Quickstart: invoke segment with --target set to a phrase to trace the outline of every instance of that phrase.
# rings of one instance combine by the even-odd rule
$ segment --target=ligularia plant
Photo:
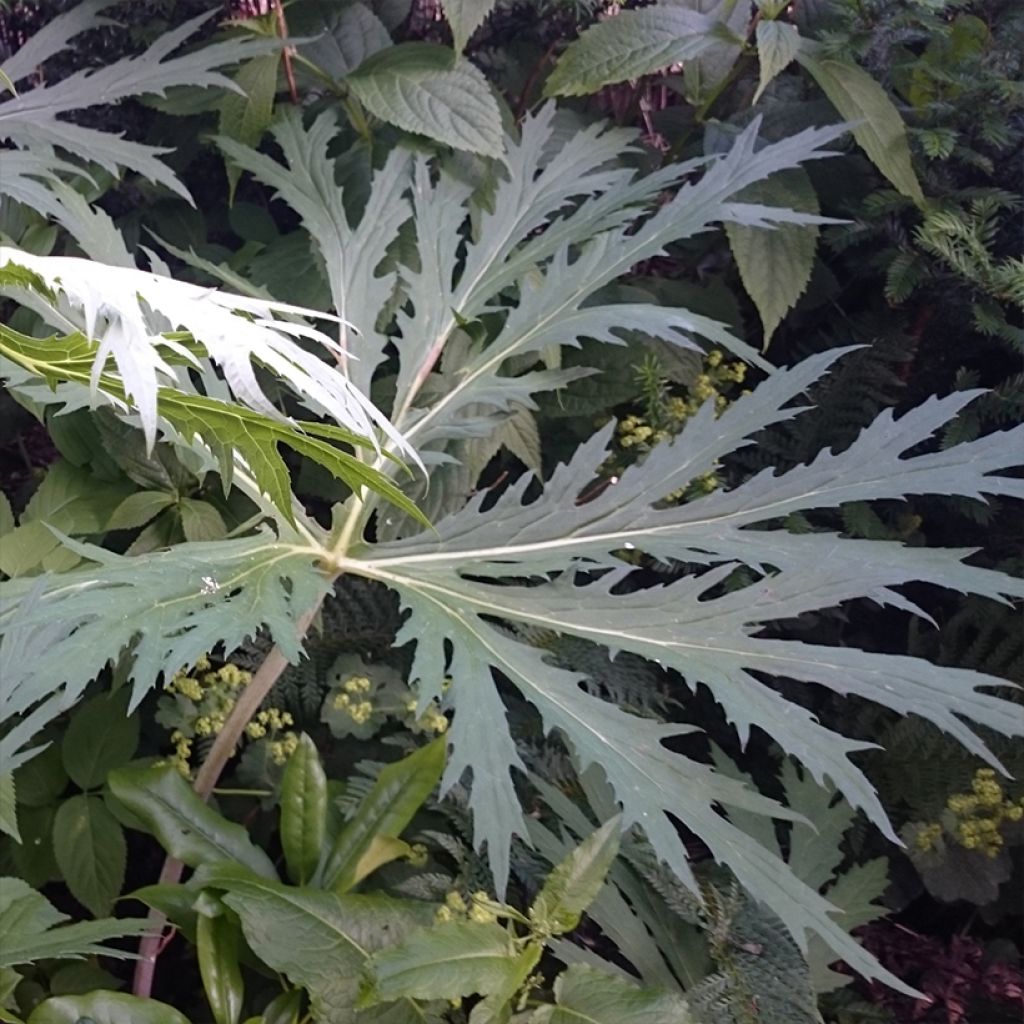
[[[665,745],[690,727],[639,718],[584,690],[585,673],[554,665],[525,639],[537,627],[650,659],[711,690],[742,738],[756,725],[892,837],[885,811],[852,756],[862,748],[770,685],[772,677],[830,688],[928,719],[991,761],[976,726],[1008,735],[1024,732],[1019,706],[991,693],[1003,680],[919,660],[787,639],[786,621],[859,598],[916,611],[896,587],[917,580],[1000,599],[1024,595],[1024,582],[965,563],[967,551],[914,548],[823,533],[791,534],[780,523],[790,514],[921,494],[1024,496],[1022,480],[998,475],[1024,452],[1024,427],[939,451],[927,443],[976,393],[933,399],[899,417],[884,412],[846,451],[827,451],[787,473],[765,470],[737,486],[683,502],[667,500],[772,426],[801,413],[801,396],[845,354],[837,349],[776,371],[717,322],[682,309],[607,300],[608,285],[667,246],[724,222],[757,227],[817,221],[804,213],[743,202],[742,190],[781,170],[826,157],[839,129],[817,129],[761,146],[753,123],[726,154],[641,174],[623,165],[632,133],[599,127],[568,133],[550,105],[524,121],[487,188],[477,190],[443,165],[397,150],[376,170],[361,217],[345,203],[328,150],[338,128],[330,112],[308,123],[292,109],[275,126],[276,157],[222,139],[224,155],[294,209],[318,252],[336,316],[326,338],[308,310],[192,288],[150,273],[3,253],[7,279],[67,319],[58,336],[44,341],[4,329],[0,341],[7,377],[22,389],[45,377],[66,406],[107,398],[148,433],[185,448],[252,498],[263,512],[262,526],[232,540],[178,545],[140,560],[67,540],[89,564],[68,572],[1,584],[0,627],[12,656],[2,678],[4,716],[23,715],[1,753],[27,749],[33,710],[74,699],[106,665],[129,654],[135,697],[219,645],[226,651],[264,629],[279,647],[254,680],[256,705],[289,659],[300,657],[303,634],[336,577],[352,573],[396,590],[406,613],[398,641],[415,647],[411,673],[422,712],[436,700],[453,712],[445,787],[468,781],[477,844],[485,845],[500,892],[509,877],[509,843],[527,833],[515,786],[520,764],[498,682],[516,687],[584,767],[599,765],[621,806],[624,827],[637,826],[681,881],[696,887],[676,822],[681,822],[805,943],[811,931],[864,974],[898,984],[844,932],[825,900],[729,818],[732,809],[785,818],[790,812],[742,783]],[[640,332],[693,350],[710,340],[768,371],[763,382],[720,414],[707,403],[682,431],[604,488],[594,488],[612,433],[602,429],[543,482],[528,473],[499,493],[476,494],[464,468],[467,448],[535,407],[534,395],[569,385],[582,371],[561,366],[558,351],[587,339],[622,345],[624,332]],[[306,515],[292,495],[277,443],[326,462],[352,486],[328,530]],[[678,565],[679,577],[659,587],[623,592],[636,550]],[[333,423],[290,421],[267,405],[260,382],[272,377]],[[412,448],[429,473],[404,473]],[[356,445],[342,462],[336,440]],[[430,515],[424,524],[408,496]]]

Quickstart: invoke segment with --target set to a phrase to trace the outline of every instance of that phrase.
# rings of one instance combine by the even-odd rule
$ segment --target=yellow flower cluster
[[[473,893],[468,904],[459,892],[453,890],[447,894],[445,902],[435,914],[436,923],[442,923],[461,919],[475,921],[481,923],[492,923],[498,920],[501,904],[496,904],[487,893],[481,890]]]
[[[997,857],[1005,844],[1005,838],[1002,831],[1005,824],[1019,822],[1024,818],[1024,799],[1015,801],[1007,797],[993,769],[983,767],[974,774],[970,792],[953,794],[948,798],[943,823],[934,822],[922,826],[916,835],[915,844],[919,850],[926,852],[936,848],[944,832],[948,834],[965,849],[978,851],[992,858]]]
[[[747,366],[741,362],[726,362],[722,352],[714,349],[705,357],[704,370],[688,388],[687,397],[667,396],[652,405],[645,416],[635,414],[624,417],[617,426],[616,439],[618,448],[627,452],[636,452],[642,455],[658,444],[679,434],[687,420],[694,416],[705,402],[713,399],[716,413],[720,415],[733,401],[726,392],[745,380]],[[670,495],[666,500],[677,501],[709,493],[717,488],[720,482],[716,474],[712,471],[695,480],[688,486]],[[612,457],[603,468],[607,473],[620,474],[624,466]]]
[[[345,711],[352,720],[358,725],[365,724],[371,717],[374,711],[374,704],[369,700],[353,700],[351,693],[343,691],[336,695],[333,702],[335,709]]]
[[[288,731],[279,739],[268,743],[268,750],[272,761],[278,766],[284,765],[296,750],[299,744],[299,735],[292,731]]]
[[[956,837],[962,846],[968,849],[977,849],[994,858],[998,855],[1004,844],[1004,837],[1001,830],[1004,823],[1021,821],[1024,816],[1024,800],[1014,801],[1006,797],[1003,788],[997,780],[995,771],[989,768],[982,768],[975,773],[970,793],[953,794],[947,801],[947,807],[957,818]]]
[[[246,725],[246,734],[253,739],[259,739],[265,737],[270,732],[282,731],[294,723],[293,716],[288,712],[275,708],[271,708],[261,711]]]

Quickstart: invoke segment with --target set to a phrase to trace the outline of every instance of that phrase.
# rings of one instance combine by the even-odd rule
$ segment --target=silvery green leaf
[[[410,449],[371,402],[336,367],[297,343],[303,339],[319,344],[332,357],[341,351],[337,342],[322,332],[299,321],[274,318],[274,312],[304,316],[324,316],[313,311],[201,287],[135,269],[115,267],[72,257],[41,257],[0,246],[0,282],[25,287],[25,270],[37,276],[53,293],[61,297],[79,321],[86,337],[99,343],[93,367],[93,392],[97,390],[101,371],[112,356],[127,392],[140,414],[148,445],[154,443],[157,427],[157,394],[160,386],[181,387],[181,381],[162,349],[198,368],[200,363],[190,350],[165,336],[166,331],[182,328],[189,332],[221,369],[235,401],[276,419],[281,415],[257,382],[254,361],[273,371],[310,404],[362,436],[372,437],[380,430],[403,450]]]

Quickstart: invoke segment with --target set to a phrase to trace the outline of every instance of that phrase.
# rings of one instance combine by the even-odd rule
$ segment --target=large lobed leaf
[[[0,105],[0,138],[30,153],[37,162],[34,177],[60,166],[51,149],[57,147],[83,160],[92,161],[115,174],[124,166],[166,186],[188,200],[188,193],[172,170],[158,158],[165,151],[61,119],[60,115],[145,94],[165,95],[166,89],[177,86],[218,87],[238,91],[238,87],[217,70],[280,48],[278,39],[243,37],[213,43],[184,54],[172,55],[217,12],[209,11],[164,34],[140,56],[124,58],[104,68],[80,70],[51,85],[23,89]],[[54,19],[0,66],[0,72],[17,86],[50,58],[64,51],[75,36],[88,29],[111,22],[95,15],[116,3],[90,1]],[[0,157],[0,192],[7,192],[11,176],[8,169],[21,154],[5,152]],[[31,178],[18,178],[21,188],[17,199],[45,199],[46,188],[33,187]]]
[[[18,721],[0,740],[0,761],[6,765],[45,722],[75,702],[103,667],[131,648],[134,704],[163,676],[168,677],[222,643],[229,651],[265,627],[288,658],[296,662],[302,653],[296,622],[322,598],[329,580],[315,565],[319,551],[283,544],[267,534],[238,540],[185,544],[140,558],[123,557],[97,547],[64,541],[92,564],[66,573],[5,582],[0,590],[0,656],[3,669],[2,722]]]
[[[484,513],[485,494],[437,525],[436,532],[397,542],[345,567],[396,587],[410,613],[399,640],[417,640],[415,670],[424,700],[436,698],[446,664],[444,644],[451,640],[451,698],[456,706],[447,784],[472,769],[475,824],[501,882],[510,835],[522,831],[510,769],[519,765],[495,688],[485,682],[488,665],[510,680],[540,711],[548,728],[562,732],[583,764],[601,764],[623,807],[625,822],[642,826],[658,853],[684,880],[691,877],[670,813],[679,816],[756,896],[768,904],[802,942],[810,928],[866,973],[877,974],[877,966],[832,923],[827,902],[788,872],[779,860],[718,814],[718,805],[779,815],[779,809],[732,780],[667,749],[662,741],[689,728],[661,724],[629,715],[580,689],[581,674],[554,667],[496,623],[513,622],[569,634],[656,661],[709,688],[744,737],[755,724],[770,734],[820,781],[826,778],[889,834],[893,833],[872,786],[847,756],[864,747],[821,725],[810,712],[763,683],[757,673],[815,683],[929,719],[981,756],[993,759],[968,722],[1012,736],[1023,731],[1018,707],[988,692],[1000,679],[912,659],[761,635],[762,627],[858,598],[915,609],[894,587],[919,579],[993,597],[1024,595],[1024,581],[963,563],[967,551],[908,548],[896,543],[847,540],[832,534],[795,535],[768,525],[792,512],[915,494],[1024,495],[1020,480],[995,474],[1018,463],[1024,426],[950,449],[911,454],[975,396],[964,392],[928,402],[898,419],[885,412],[843,453],[824,451],[814,461],[783,474],[765,471],[739,486],[683,505],[660,507],[659,499],[710,469],[759,431],[798,412],[789,405],[841,355],[833,351],[776,374],[717,418],[706,405],[674,444],[661,446],[591,501],[578,502],[605,457],[609,431],[599,434],[553,475],[540,498],[524,500],[532,481],[524,477]],[[618,556],[629,549],[714,567],[653,589],[621,594],[617,588],[629,572]],[[720,592],[740,562],[761,577],[750,586]]]

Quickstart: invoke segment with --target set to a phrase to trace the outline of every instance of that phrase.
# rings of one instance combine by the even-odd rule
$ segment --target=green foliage
[[[888,871],[868,822],[891,838],[933,837],[898,753],[864,752],[925,721],[965,765],[994,764],[1020,733],[1019,706],[995,689],[1020,661],[1010,600],[1024,596],[1021,581],[947,543],[942,510],[1019,498],[1020,426],[1012,376],[982,398],[972,352],[953,393],[927,362],[927,316],[900,337],[901,311],[949,281],[974,340],[1019,345],[1020,264],[1005,224],[1018,202],[990,154],[1005,151],[1017,130],[948,111],[1002,80],[987,61],[996,48],[971,14],[888,11],[889,48],[853,5],[656,4],[602,18],[554,60],[536,25],[496,56],[507,4],[443,4],[448,27],[403,4],[299,1],[174,57],[200,18],[108,67],[66,70],[70,43],[104,8],[99,2],[60,17],[5,64],[12,98],[0,104],[0,133],[34,103],[45,114],[0,158],[1,373],[63,457],[0,502],[0,871],[48,922],[40,886],[101,916],[123,890],[128,839],[193,869],[135,894],[166,915],[195,949],[183,961],[214,1020],[818,1022],[817,996],[845,981],[827,965],[838,956],[870,978],[900,984],[849,931],[877,914]],[[0,976],[0,1004],[28,1019],[178,1020],[177,1010],[109,992],[119,982],[89,964],[70,984],[51,956],[98,956],[112,922],[14,933],[25,961]],[[942,845],[910,854],[931,893],[988,901],[1007,877],[1005,849],[952,842],[983,829],[972,817],[942,818]],[[177,152],[166,166],[153,150],[62,118],[95,102],[148,94],[141,116],[149,143],[173,137]],[[838,129],[803,130],[820,90],[841,115],[877,171],[853,152],[832,160]],[[933,638],[916,625],[879,654],[868,604],[952,628]],[[579,96],[610,84],[598,102],[644,135],[594,122],[588,103],[532,104],[539,93]],[[780,370],[744,340],[737,274]],[[234,775],[205,804],[187,783],[200,758],[203,793],[236,744]],[[848,319],[848,290],[870,290],[882,317]],[[764,768],[764,732],[788,755],[780,781]],[[750,745],[750,776],[714,752]],[[566,5],[560,26],[594,19],[594,5]],[[959,598],[916,598],[919,583],[961,591]],[[189,182],[202,214],[167,196]],[[862,245],[885,237],[885,249],[860,263]],[[126,167],[143,173],[122,187],[108,174]],[[993,180],[960,188],[954,169]]]

